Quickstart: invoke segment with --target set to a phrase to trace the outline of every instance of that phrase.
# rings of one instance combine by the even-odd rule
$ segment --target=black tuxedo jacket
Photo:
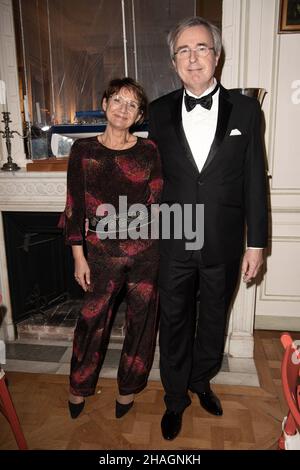
[[[247,245],[251,247],[265,247],[267,243],[267,209],[266,176],[261,130],[261,110],[257,99],[247,97],[234,90],[230,91],[221,86],[219,96],[219,108],[216,133],[204,166],[200,173],[194,160],[183,129],[181,116],[183,89],[172,92],[152,102],[149,109],[149,137],[158,144],[162,162],[164,179],[164,186],[161,203],[174,204],[204,204],[204,244],[202,250],[203,261],[207,264],[215,264],[234,261],[242,254],[244,247],[244,229],[246,221],[247,235]],[[179,259],[187,259],[191,252],[186,250],[186,238],[161,241],[161,254]],[[241,135],[230,135],[233,129],[238,129]]]

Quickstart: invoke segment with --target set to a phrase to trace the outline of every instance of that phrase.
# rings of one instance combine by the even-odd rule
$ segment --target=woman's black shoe
[[[83,409],[85,404],[85,399],[84,401],[77,404],[73,403],[69,401],[68,402],[70,414],[72,419],[76,419],[79,416]]]
[[[120,403],[116,400],[115,414],[116,418],[120,418],[122,417],[132,408],[134,401],[129,402],[131,403],[126,404],[122,404]]]

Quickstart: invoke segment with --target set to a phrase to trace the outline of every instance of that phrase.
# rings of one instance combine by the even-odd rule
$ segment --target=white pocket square
[[[231,129],[230,136],[234,136],[241,135],[241,132],[237,129],[233,129],[232,131]]]

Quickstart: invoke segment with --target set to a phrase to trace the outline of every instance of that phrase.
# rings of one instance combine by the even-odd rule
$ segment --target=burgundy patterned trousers
[[[93,395],[95,390],[107,347],[111,328],[112,313],[118,293],[125,285],[127,306],[125,329],[125,337],[118,370],[118,385],[120,394],[124,395],[139,392],[146,386],[153,360],[156,340],[158,298],[157,293],[158,251],[156,241],[146,248],[136,254],[128,256],[109,256],[105,254],[97,255],[95,248],[89,251],[89,265],[91,272],[91,287],[85,295],[85,301],[74,332],[73,353],[71,362],[70,385],[70,390],[74,395],[85,396]],[[132,241],[133,245],[139,241]]]

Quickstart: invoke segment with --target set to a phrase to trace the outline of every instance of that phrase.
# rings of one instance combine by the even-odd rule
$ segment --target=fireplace
[[[74,280],[74,268],[71,248],[65,245],[62,230],[57,227],[60,212],[11,212],[7,211],[2,213],[5,242],[9,285],[11,295],[12,317],[15,325],[29,316],[43,313],[58,304],[66,300],[82,298],[83,292]]]
[[[61,212],[32,212],[2,211],[4,237],[6,250],[8,281],[11,294],[11,307],[13,324],[17,331],[18,339],[39,339],[69,341],[73,336],[73,331],[80,311],[82,307],[84,292],[74,279],[74,264],[70,245],[66,247],[62,229],[58,228],[58,222]],[[113,315],[112,334],[114,338],[123,338],[125,316],[124,289],[117,297]]]

